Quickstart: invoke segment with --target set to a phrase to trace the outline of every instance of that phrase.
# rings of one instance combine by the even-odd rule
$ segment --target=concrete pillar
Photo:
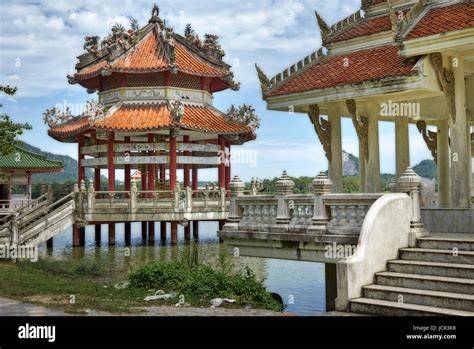
[[[79,230],[79,245],[81,246],[85,246],[85,227],[80,227]]]
[[[335,311],[335,303],[337,295],[337,278],[336,263],[329,264],[331,263],[325,263],[325,283],[326,305],[326,311]]]
[[[195,221],[191,222],[193,223],[193,237],[196,241],[199,237],[199,221]]]
[[[184,228],[184,236],[186,241],[190,241],[191,235],[191,224],[192,223],[188,222],[188,226],[187,224]]]
[[[439,207],[450,207],[450,194],[451,196],[450,187],[450,178],[449,174],[450,170],[449,159],[449,128],[447,120],[443,120],[438,122],[437,129],[437,155],[438,177],[438,201]]]
[[[170,232],[171,238],[171,243],[172,245],[176,245],[178,242],[178,223],[176,222],[171,222],[171,228]]]
[[[108,139],[108,191],[115,191],[115,174],[114,153],[115,133],[111,132]],[[115,245],[115,223],[110,222],[108,228],[108,242],[109,246]]]
[[[343,175],[343,166],[342,142],[341,127],[341,117],[339,111],[336,107],[330,106],[328,113],[329,121],[331,125],[331,160],[329,164],[329,176],[333,184],[333,193],[343,193],[343,183],[342,179]]]
[[[161,221],[160,224],[160,239],[162,243],[165,243],[166,241],[166,222]]]
[[[96,224],[95,227],[95,242],[98,247],[101,243],[101,226],[100,224]]]
[[[219,158],[220,156],[220,161],[218,167],[218,180],[219,188],[225,188],[225,140],[224,136],[220,135],[218,137],[218,143],[220,151]]]
[[[149,221],[148,224],[148,240],[149,244],[154,244],[155,240],[155,222],[153,221]]]
[[[409,140],[409,136],[408,117],[404,116],[395,116],[395,124],[396,166],[396,181],[402,176],[405,171],[410,165]]]
[[[456,120],[451,126],[451,190],[451,208],[470,208],[472,177],[472,172],[470,144],[470,139],[468,130],[466,111],[466,87],[464,75],[464,59],[461,57],[455,57],[457,64],[453,66],[455,82],[455,94]]]
[[[381,191],[380,168],[379,141],[378,119],[379,111],[377,104],[373,103],[367,104],[368,130],[368,158],[366,172],[366,188],[368,193],[376,193]]]
[[[125,243],[126,245],[130,245],[131,239],[131,223],[129,222],[125,222],[125,232],[124,237]]]
[[[176,186],[176,182],[177,160],[177,152],[176,154],[177,149],[176,138],[174,130],[170,130],[169,147],[169,155],[170,161],[169,159],[170,167],[170,190],[174,190]]]
[[[72,241],[73,247],[77,247],[80,246],[80,234],[79,227],[77,224],[73,224],[73,228]]]

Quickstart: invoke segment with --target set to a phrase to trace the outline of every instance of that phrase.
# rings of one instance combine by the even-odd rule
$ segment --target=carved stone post
[[[95,195],[94,184],[92,180],[89,180],[88,190],[87,195],[87,201],[88,211],[91,215],[92,214],[94,210],[95,200]]]
[[[51,185],[48,185],[47,187],[48,199],[48,203],[50,204],[54,202],[54,195],[53,190]]]
[[[396,177],[393,177],[390,182],[389,185],[389,191],[392,193],[396,193],[397,191],[397,182]]]
[[[317,177],[312,181],[312,190],[315,196],[314,199],[314,204],[312,221],[312,225],[308,228],[308,232],[316,233],[317,232],[322,232],[326,231],[329,220],[329,216],[323,201],[323,195],[331,193],[332,189],[332,181],[327,177],[322,170]]]
[[[428,232],[424,227],[421,216],[420,201],[419,194],[420,196],[420,190],[421,180],[419,176],[413,171],[411,167],[408,167],[404,174],[399,178],[399,186],[401,191],[408,194],[412,201],[412,215],[410,224],[409,241],[409,246],[412,247],[416,246],[416,238],[426,236],[430,236]]]
[[[136,212],[135,211],[137,207],[137,198],[138,192],[136,180],[133,177],[131,180],[131,187],[130,200],[131,200],[130,204],[132,212]]]
[[[19,243],[19,234],[18,223],[17,216],[18,218],[18,213],[15,213],[12,219],[11,224],[11,244],[15,246],[17,246]]]
[[[173,198],[174,196],[173,205],[174,209],[177,211],[179,210],[180,198],[180,188],[179,183],[176,183],[176,185],[174,189],[173,190]]]
[[[186,193],[186,211],[191,213],[192,211],[192,191],[191,187],[187,186],[185,189]]]
[[[285,200],[285,196],[288,195],[293,194],[293,191],[295,184],[288,175],[286,171],[283,171],[283,173],[279,180],[276,183],[276,185],[278,196],[277,215],[276,220],[277,224],[289,224],[291,217],[290,211],[288,205]]]
[[[220,196],[220,202],[221,210],[224,212],[226,209],[226,192],[225,187],[221,187],[219,188]]]
[[[226,226],[230,223],[238,223],[242,217],[242,213],[237,201],[238,201],[238,197],[243,196],[245,188],[245,184],[237,174],[230,183],[231,198],[230,201],[229,213]]]

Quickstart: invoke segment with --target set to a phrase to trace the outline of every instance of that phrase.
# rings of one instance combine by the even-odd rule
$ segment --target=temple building
[[[231,147],[255,139],[255,130],[249,123],[239,119],[238,107],[226,114],[213,107],[213,93],[228,89],[239,90],[239,84],[234,81],[230,66],[223,61],[224,52],[219,43],[216,35],[206,34],[202,41],[188,24],[183,36],[176,33],[160,17],[159,9],[155,4],[148,24],[140,29],[134,20],[129,31],[119,24],[114,25],[111,33],[101,41],[98,37],[86,37],[84,48],[88,51],[79,57],[75,74],[68,77],[70,84],[80,84],[90,93],[98,93],[99,103],[90,102],[82,116],[72,116],[66,111],[51,110],[45,114],[45,120],[50,126],[49,135],[58,141],[77,144],[79,161],[78,182],[85,180],[85,169],[90,168],[94,170],[94,188],[100,193],[101,170],[106,171],[108,179],[108,193],[116,191],[116,170],[124,170],[125,191],[130,191],[133,176],[140,175],[141,191],[148,191],[141,196],[170,195],[179,185],[177,178],[178,171],[182,171],[183,186],[197,192],[200,169],[215,168],[219,188],[228,189],[231,178],[230,155]],[[155,222],[142,222],[143,234],[148,230],[148,241],[154,242]],[[73,234],[74,245],[80,244],[83,239],[84,230],[76,225]],[[109,221],[109,244],[115,244],[115,223],[121,221]],[[171,220],[171,242],[176,244],[178,221]],[[166,238],[166,221],[161,221],[161,236]],[[125,235],[130,235],[130,221],[125,223]],[[193,234],[197,235],[198,221],[193,221]],[[190,225],[185,225],[185,237],[189,237]],[[100,235],[100,225],[96,225],[96,237]]]
[[[17,146],[16,151],[10,154],[0,157],[0,213],[7,213],[16,209],[28,206],[32,200],[32,178],[33,174],[42,173],[59,172],[63,172],[63,163],[59,161],[48,160],[45,156],[34,153]]]
[[[302,112],[308,115],[322,144],[329,163],[329,170],[334,192],[342,192],[342,173],[343,157],[341,135],[341,117],[351,118],[359,140],[361,192],[377,192],[381,191],[380,176],[379,121],[395,122],[396,154],[396,175],[398,179],[410,164],[408,124],[416,124],[438,167],[438,207],[467,208],[471,206],[474,107],[474,5],[473,1],[411,0],[362,0],[361,9],[331,26],[316,12],[316,19],[321,32],[322,47],[272,78],[268,78],[258,65],[257,70],[260,79],[263,96],[270,110]]]

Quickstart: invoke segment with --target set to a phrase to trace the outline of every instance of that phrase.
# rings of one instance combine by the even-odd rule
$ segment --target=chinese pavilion
[[[322,144],[329,163],[329,170],[334,192],[342,192],[342,169],[343,157],[341,137],[341,116],[350,118],[358,135],[361,183],[361,192],[380,192],[379,121],[395,122],[396,154],[396,176],[398,180],[410,164],[408,125],[416,124],[422,135],[438,166],[438,207],[469,208],[471,204],[472,171],[474,104],[474,2],[454,0],[362,0],[360,9],[330,27],[316,11],[316,17],[321,33],[323,47],[271,78],[257,66],[263,95],[269,109],[283,111],[293,110],[307,114]]]
[[[159,8],[154,5],[149,23],[140,29],[134,20],[129,30],[118,24],[114,25],[111,34],[101,41],[96,37],[86,37],[84,48],[87,52],[78,57],[77,72],[68,78],[71,84],[80,84],[91,93],[98,92],[99,104],[89,103],[89,108],[82,116],[61,115],[59,123],[46,116],[50,125],[49,135],[60,142],[78,143],[79,172],[78,181],[85,180],[85,168],[93,168],[95,172],[94,181],[95,190],[100,191],[100,170],[107,170],[108,191],[115,191],[117,169],[124,170],[125,192],[130,190],[132,173],[141,173],[141,190],[153,191],[164,190],[172,191],[178,186],[177,173],[183,170],[183,186],[198,190],[199,169],[216,168],[219,187],[227,189],[231,178],[231,171],[229,158],[231,145],[237,145],[255,139],[254,128],[231,114],[225,114],[212,106],[213,94],[227,89],[238,90],[239,84],[234,81],[230,66],[223,62],[224,52],[218,42],[218,36],[208,34],[201,40],[188,23],[184,37],[176,33],[160,18]],[[148,229],[149,243],[154,241],[155,222],[142,222],[142,234]],[[177,222],[171,220],[171,243],[177,243]],[[115,222],[109,222],[109,244],[115,244]],[[81,243],[81,228],[74,227],[73,233],[74,245]],[[197,236],[198,222],[193,222],[193,234]],[[161,222],[161,235],[165,234],[166,222]],[[130,234],[130,221],[125,226],[125,235]],[[185,236],[189,237],[190,225],[185,225]],[[96,238],[100,231],[100,225],[96,225]]]
[[[0,157],[0,212],[5,212],[26,206],[32,201],[32,175],[38,173],[63,172],[63,162],[48,160],[45,156],[34,153],[17,146],[15,152]]]

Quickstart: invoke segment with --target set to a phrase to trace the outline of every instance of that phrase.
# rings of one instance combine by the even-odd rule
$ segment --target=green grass
[[[110,277],[111,269],[103,260],[93,258],[69,259],[39,258],[37,262],[0,262],[0,296],[37,304],[72,313],[85,313],[87,309],[115,313],[136,313],[142,307],[153,305],[177,304],[184,296],[185,302],[191,305],[208,307],[211,298],[234,298],[237,302],[232,307],[250,304],[255,308],[261,308],[278,311],[282,310],[280,305],[275,301],[248,267],[236,272],[231,260],[222,252],[217,261],[207,262],[207,251],[195,246],[188,246],[181,250],[176,261],[156,262],[136,268],[129,274],[130,286],[119,290],[113,286],[118,281],[126,281],[125,273],[120,278]],[[144,298],[158,290],[177,293],[177,297],[166,301],[145,302]],[[75,297],[75,302],[70,302],[71,296]]]
[[[2,279],[0,283],[0,295],[6,297],[42,305],[72,313],[84,313],[86,309],[90,309],[114,313],[125,313],[134,312],[133,308],[146,305],[143,300],[146,295],[146,291],[133,288],[117,289],[110,285],[91,281],[89,278],[54,274],[45,271],[39,270],[37,266],[33,267],[25,264],[19,265],[13,263],[4,262],[0,264],[0,272]],[[75,296],[75,303],[70,303],[71,296]]]

